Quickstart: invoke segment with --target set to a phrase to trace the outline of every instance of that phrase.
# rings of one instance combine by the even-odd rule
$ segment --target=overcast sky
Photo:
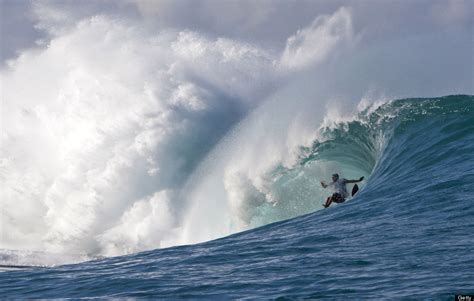
[[[91,0],[77,1],[65,0],[43,1],[13,0],[1,0],[1,61],[15,58],[22,49],[33,47],[37,41],[47,42],[50,32],[72,26],[79,20],[98,15],[107,15],[133,22],[143,22],[151,29],[157,31],[169,28],[181,30],[187,29],[204,33],[213,36],[225,37],[244,40],[273,47],[284,45],[287,38],[298,30],[308,25],[316,16],[332,13],[342,6],[350,8],[355,33],[362,33],[367,42],[372,42],[385,39],[394,39],[429,33],[434,34],[448,31],[473,33],[473,1],[465,0],[419,0],[413,1],[393,0],[385,1],[365,0],[361,1],[323,0],[279,0],[275,1],[265,0],[229,0],[225,1],[209,0]],[[466,41],[466,47],[472,47],[472,41]]]

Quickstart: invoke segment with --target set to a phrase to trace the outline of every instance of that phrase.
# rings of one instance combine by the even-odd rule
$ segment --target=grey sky
[[[1,51],[0,56],[2,63],[7,59],[11,59],[17,56],[19,50],[31,47],[35,45],[35,41],[42,38],[43,34],[34,28],[35,23],[30,8],[30,1],[24,0],[0,0],[0,9],[1,19],[0,23],[1,47]]]
[[[144,22],[152,30],[171,28],[181,30],[186,29],[205,33],[211,36],[239,39],[272,47],[282,47],[288,37],[311,22],[317,15],[330,14],[342,6],[351,9],[355,32],[364,34],[365,42],[370,43],[382,40],[402,38],[415,35],[447,31],[472,33],[473,25],[473,1],[457,0],[377,1],[373,0],[357,1],[348,1],[336,0],[332,1],[284,0],[273,1],[231,0],[226,1],[206,0],[137,0],[101,1],[87,0],[81,1],[61,0],[49,1],[1,0],[1,61],[13,58],[17,55],[19,50],[34,46],[36,41],[45,37],[44,30],[35,29],[35,24],[40,28],[51,31],[58,27],[75,24],[78,20],[96,15],[109,15],[134,22]],[[465,47],[469,47],[468,40]]]

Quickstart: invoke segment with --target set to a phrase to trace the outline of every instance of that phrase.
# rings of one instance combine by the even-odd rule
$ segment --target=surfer
[[[326,202],[323,206],[326,208],[329,207],[332,202],[338,203],[342,203],[349,196],[346,188],[346,184],[351,183],[357,183],[362,181],[365,177],[362,177],[358,180],[349,180],[342,178],[341,180],[336,172],[335,174],[332,175],[332,182],[328,184],[325,184],[324,181],[320,181],[323,188],[331,187],[334,192],[332,195],[327,198]],[[359,186],[355,185],[351,195],[354,195],[357,191]]]

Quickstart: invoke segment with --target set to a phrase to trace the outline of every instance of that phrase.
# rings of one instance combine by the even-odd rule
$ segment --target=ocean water
[[[260,208],[254,223],[266,225],[207,242],[154,250],[60,266],[8,269],[0,274],[0,298],[94,298],[111,297],[186,298],[220,299],[225,298],[268,298],[297,299],[301,298],[336,299],[348,298],[361,299],[418,299],[451,300],[456,293],[474,293],[474,96],[457,95],[439,98],[405,99],[391,101],[376,108],[363,110],[352,120],[321,128],[319,138],[309,147],[302,147],[297,164],[290,168],[279,166],[272,171],[272,189],[279,201]],[[312,174],[306,174],[310,166],[337,166],[343,176],[350,178],[365,175],[358,195],[344,203],[321,209],[322,199],[315,199],[310,213],[287,219],[304,211],[292,210],[295,200],[308,193],[303,185]]]

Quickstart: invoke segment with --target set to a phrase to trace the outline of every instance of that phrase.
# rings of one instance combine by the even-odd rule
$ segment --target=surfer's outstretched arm
[[[327,185],[322,181],[320,182],[323,188],[325,188],[329,185]]]
[[[363,177],[362,177],[358,180],[347,180],[346,183],[356,183],[360,182],[365,178]]]

